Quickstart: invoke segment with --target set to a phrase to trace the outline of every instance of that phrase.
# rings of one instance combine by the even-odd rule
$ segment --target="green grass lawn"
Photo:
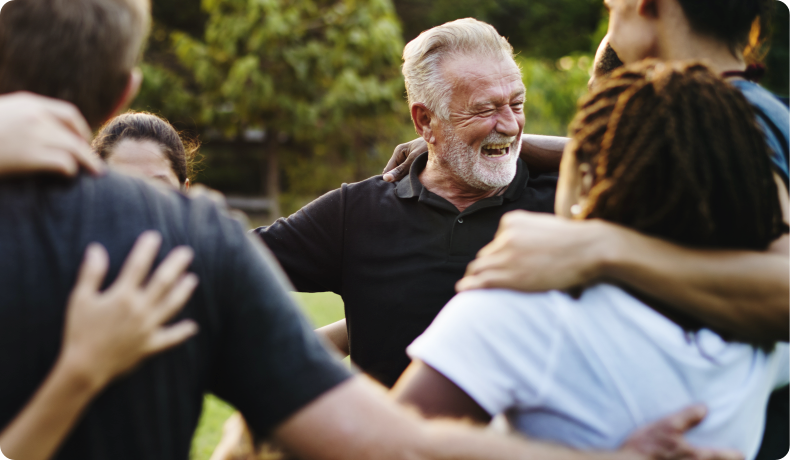
[[[223,423],[234,411],[233,407],[213,395],[206,395],[203,410],[192,444],[191,460],[208,460],[221,437]],[[331,293],[318,293],[314,294],[300,293],[293,293],[303,307],[306,314],[312,321],[316,327],[327,325],[344,317],[343,303],[340,297]]]

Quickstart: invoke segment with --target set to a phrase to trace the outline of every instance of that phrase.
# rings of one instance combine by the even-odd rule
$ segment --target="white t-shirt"
[[[766,403],[772,390],[790,380],[790,357],[787,343],[778,344],[774,352],[769,354],[746,344],[728,343],[707,329],[690,337],[680,327],[619,288],[602,284],[585,290],[579,301],[561,292],[530,294],[501,290],[469,291],[453,298],[424,333],[406,350],[413,359],[420,359],[454,382],[492,416],[504,412],[515,429],[532,437],[555,441],[578,448],[615,449],[637,428],[697,402],[706,403],[709,413],[705,420],[686,435],[689,442],[701,446],[739,449],[749,459],[755,457],[763,433]]]

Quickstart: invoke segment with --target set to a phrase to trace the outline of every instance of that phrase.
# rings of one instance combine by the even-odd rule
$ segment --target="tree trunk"
[[[264,190],[261,190],[270,201],[270,217],[272,221],[280,217],[281,213],[279,203],[280,186],[279,177],[279,145],[276,132],[271,131],[267,132],[266,147],[266,162],[265,175],[262,179]]]

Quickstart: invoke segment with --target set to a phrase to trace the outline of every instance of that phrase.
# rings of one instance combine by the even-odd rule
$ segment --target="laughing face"
[[[520,71],[513,60],[508,58],[483,58],[466,56],[447,60],[443,68],[444,74],[454,82],[449,108],[450,112],[449,122],[442,121],[441,129],[437,131],[436,155],[441,164],[468,186],[480,190],[488,190],[508,185],[514,177],[521,144],[521,135],[525,120],[523,110],[525,91]]]

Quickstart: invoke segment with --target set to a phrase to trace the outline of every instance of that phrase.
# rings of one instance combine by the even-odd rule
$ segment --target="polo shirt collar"
[[[420,196],[424,188],[419,179],[419,174],[427,167],[428,153],[427,151],[418,156],[412,164],[410,168],[409,175],[400,180],[396,187],[396,194],[399,198],[406,199]],[[512,201],[518,199],[521,195],[526,187],[529,179],[529,170],[520,158],[517,161],[517,170],[515,175],[508,188],[502,196],[505,201]]]

